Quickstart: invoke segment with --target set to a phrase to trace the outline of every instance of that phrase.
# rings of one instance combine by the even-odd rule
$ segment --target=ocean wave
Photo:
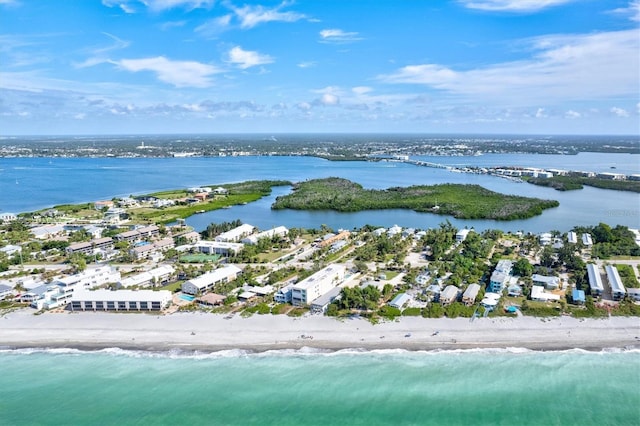
[[[302,347],[298,349],[273,349],[261,351],[242,349],[228,349],[216,351],[190,350],[174,348],[165,351],[157,350],[149,350],[127,349],[116,347],[92,350],[88,349],[34,347],[36,348],[14,348],[0,347],[0,355],[29,355],[40,354],[63,355],[79,355],[96,354],[137,358],[201,359],[235,358],[306,357],[372,356],[380,357],[403,356],[428,356],[485,354],[494,355],[572,354],[608,355],[613,354],[640,354],[640,347],[610,348],[605,348],[598,351],[594,351],[577,348],[561,350],[536,350],[519,347],[494,348],[450,349],[418,350],[396,349],[379,349],[351,348],[335,350],[309,347]]]

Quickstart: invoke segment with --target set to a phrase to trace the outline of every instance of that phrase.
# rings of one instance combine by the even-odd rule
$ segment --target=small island
[[[428,212],[447,215],[462,219],[483,219],[506,220],[526,219],[540,214],[546,209],[559,206],[558,201],[501,194],[476,185],[446,184],[388,188],[384,190],[376,190],[364,189],[361,185],[342,178],[333,177],[329,178],[309,180],[295,184],[293,193],[278,197],[271,208],[276,209],[319,210],[334,210],[342,212],[352,212],[379,209],[411,209],[418,212]]]
[[[555,176],[547,178],[531,177],[522,178],[527,182],[536,185],[550,187],[560,191],[580,190],[585,186],[590,186],[595,188],[635,192],[640,194],[640,181],[624,179],[626,180],[607,179],[595,177],[575,176]]]

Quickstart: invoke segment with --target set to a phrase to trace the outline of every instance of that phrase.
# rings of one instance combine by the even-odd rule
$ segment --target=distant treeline
[[[566,191],[583,189],[584,185],[604,189],[608,189],[624,191],[640,192],[640,181],[618,180],[614,180],[591,177],[565,176],[556,176],[549,178],[527,178],[526,181],[536,185],[550,187],[560,191]]]

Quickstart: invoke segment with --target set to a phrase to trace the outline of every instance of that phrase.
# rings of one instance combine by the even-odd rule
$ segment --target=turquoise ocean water
[[[634,425],[640,424],[640,352],[636,350],[538,352],[522,350],[487,350],[424,352],[391,351],[315,353],[308,351],[273,352],[250,354],[234,351],[208,354],[150,353],[114,350],[83,352],[72,350],[25,350],[0,352],[0,421],[1,425],[118,424],[163,425],[560,425]]]

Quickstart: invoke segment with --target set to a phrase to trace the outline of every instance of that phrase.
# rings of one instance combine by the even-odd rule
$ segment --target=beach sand
[[[640,319],[631,317],[613,317],[605,319],[576,319],[568,317],[542,319],[530,317],[508,318],[450,319],[426,319],[419,317],[405,317],[398,320],[374,325],[363,319],[338,320],[320,316],[293,318],[285,316],[257,315],[247,318],[200,313],[178,313],[170,315],[97,313],[47,313],[35,316],[32,310],[22,310],[0,317],[0,346],[7,348],[73,348],[89,350],[115,347],[126,349],[157,351],[179,350],[192,351],[214,351],[232,349],[259,351],[282,349],[299,349],[305,347],[332,350],[352,348],[417,350],[491,348],[525,348],[539,350],[625,348],[640,347]]]

